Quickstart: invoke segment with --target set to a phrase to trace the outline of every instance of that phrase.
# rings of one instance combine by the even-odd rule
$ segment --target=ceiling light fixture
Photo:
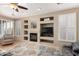
[[[10,7],[14,9],[18,8],[17,7],[16,4],[12,3],[10,3]]]

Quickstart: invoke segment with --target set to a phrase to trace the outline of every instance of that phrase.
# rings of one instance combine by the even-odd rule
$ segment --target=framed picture
[[[31,28],[36,28],[37,26],[36,22],[33,22],[32,20],[31,24]]]

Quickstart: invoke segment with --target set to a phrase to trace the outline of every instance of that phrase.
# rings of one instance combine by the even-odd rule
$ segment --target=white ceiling
[[[28,10],[25,10],[19,9],[19,12],[17,12],[10,8],[9,4],[8,6],[9,2],[8,4],[1,4],[0,2],[0,14],[7,15],[8,16],[15,17],[19,18],[20,17],[30,16],[42,14],[52,12],[61,10],[70,8],[75,7],[79,7],[79,4],[77,3],[62,3],[59,5],[58,5],[55,3],[20,3],[18,4],[24,6],[28,8]],[[11,14],[15,13],[14,14],[14,15]],[[39,11],[39,9],[40,9],[40,10]]]

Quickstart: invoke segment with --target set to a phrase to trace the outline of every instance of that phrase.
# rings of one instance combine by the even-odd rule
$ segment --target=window
[[[14,22],[15,21],[7,20],[0,20],[0,33],[1,35],[8,34],[13,34],[13,30],[14,24],[13,26]]]
[[[59,32],[59,40],[64,41],[71,42],[75,42],[76,40],[76,13],[71,13],[67,14],[61,15],[59,17],[59,30],[58,28]]]

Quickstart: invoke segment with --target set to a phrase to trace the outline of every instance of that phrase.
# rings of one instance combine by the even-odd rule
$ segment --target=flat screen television
[[[41,30],[41,36],[49,37],[53,37],[54,33],[53,32],[53,27],[42,27]]]

